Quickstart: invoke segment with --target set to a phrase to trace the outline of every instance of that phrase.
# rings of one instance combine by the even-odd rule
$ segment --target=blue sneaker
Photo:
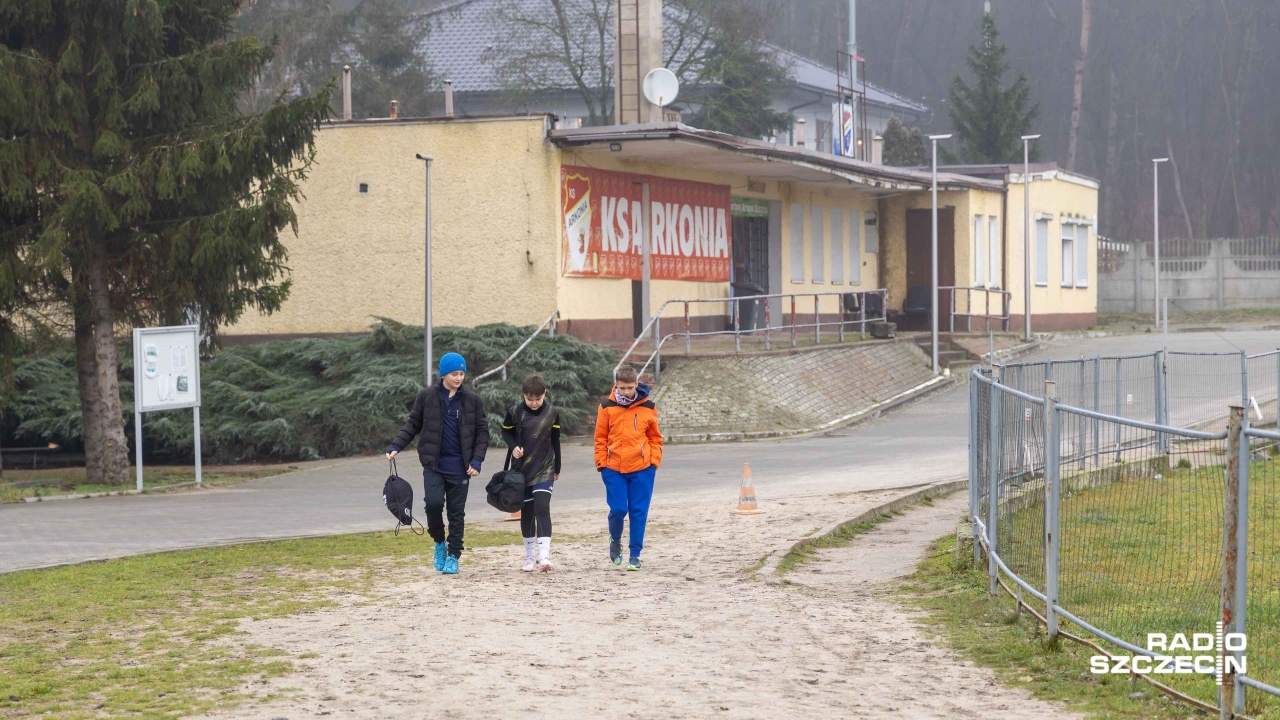
[[[434,566],[437,571],[444,571],[447,555],[447,543],[443,542],[435,543],[434,560]]]
[[[622,552],[620,540],[611,540],[609,548],[609,555],[611,560],[615,566],[620,566],[622,563]]]
[[[442,570],[443,574],[458,574],[459,570],[459,558],[449,555],[448,555],[444,561]]]

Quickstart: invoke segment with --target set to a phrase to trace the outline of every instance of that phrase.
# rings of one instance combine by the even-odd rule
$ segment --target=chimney
[[[394,119],[398,118],[398,100],[392,100],[390,104],[390,119]]]
[[[352,118],[351,76],[351,69],[349,65],[343,67],[342,93],[343,101],[343,119],[349,122]]]
[[[795,122],[795,145],[802,147],[805,147],[805,118],[797,118]]]
[[[453,92],[452,81],[447,78],[444,82],[445,89],[444,92],[444,99],[445,105],[444,112],[446,117],[451,117],[454,115]]]
[[[615,123],[620,125],[661,122],[663,118],[662,109],[649,103],[643,96],[642,85],[643,79],[650,71],[663,66],[663,0],[613,0],[615,21],[614,104]]]
[[[878,165],[883,164],[883,137],[877,133],[873,139],[872,155],[871,162]]]

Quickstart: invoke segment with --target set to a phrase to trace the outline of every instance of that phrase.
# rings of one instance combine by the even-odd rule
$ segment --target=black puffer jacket
[[[415,436],[419,436],[418,449],[419,458],[424,468],[435,470],[438,466],[444,421],[440,393],[445,391],[438,383],[419,392],[405,424],[393,441],[393,445],[402,449],[407,448]],[[473,460],[483,461],[488,447],[490,433],[482,399],[477,393],[463,386],[457,392],[462,394],[459,421],[459,434],[464,467],[469,467]]]

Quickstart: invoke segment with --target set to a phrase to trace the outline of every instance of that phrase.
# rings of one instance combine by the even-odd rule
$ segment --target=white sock
[[[535,551],[537,539],[533,537],[525,537],[523,540],[526,560],[531,561],[535,561]]]
[[[540,537],[536,539],[539,551],[540,561],[544,563],[549,562],[549,557],[551,542],[551,537]]]

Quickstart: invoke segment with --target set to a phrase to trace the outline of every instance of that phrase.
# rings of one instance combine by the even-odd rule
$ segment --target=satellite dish
[[[679,82],[675,74],[665,68],[656,68],[648,73],[643,80],[642,88],[645,98],[652,104],[659,107],[665,107],[675,101],[679,91]]]

